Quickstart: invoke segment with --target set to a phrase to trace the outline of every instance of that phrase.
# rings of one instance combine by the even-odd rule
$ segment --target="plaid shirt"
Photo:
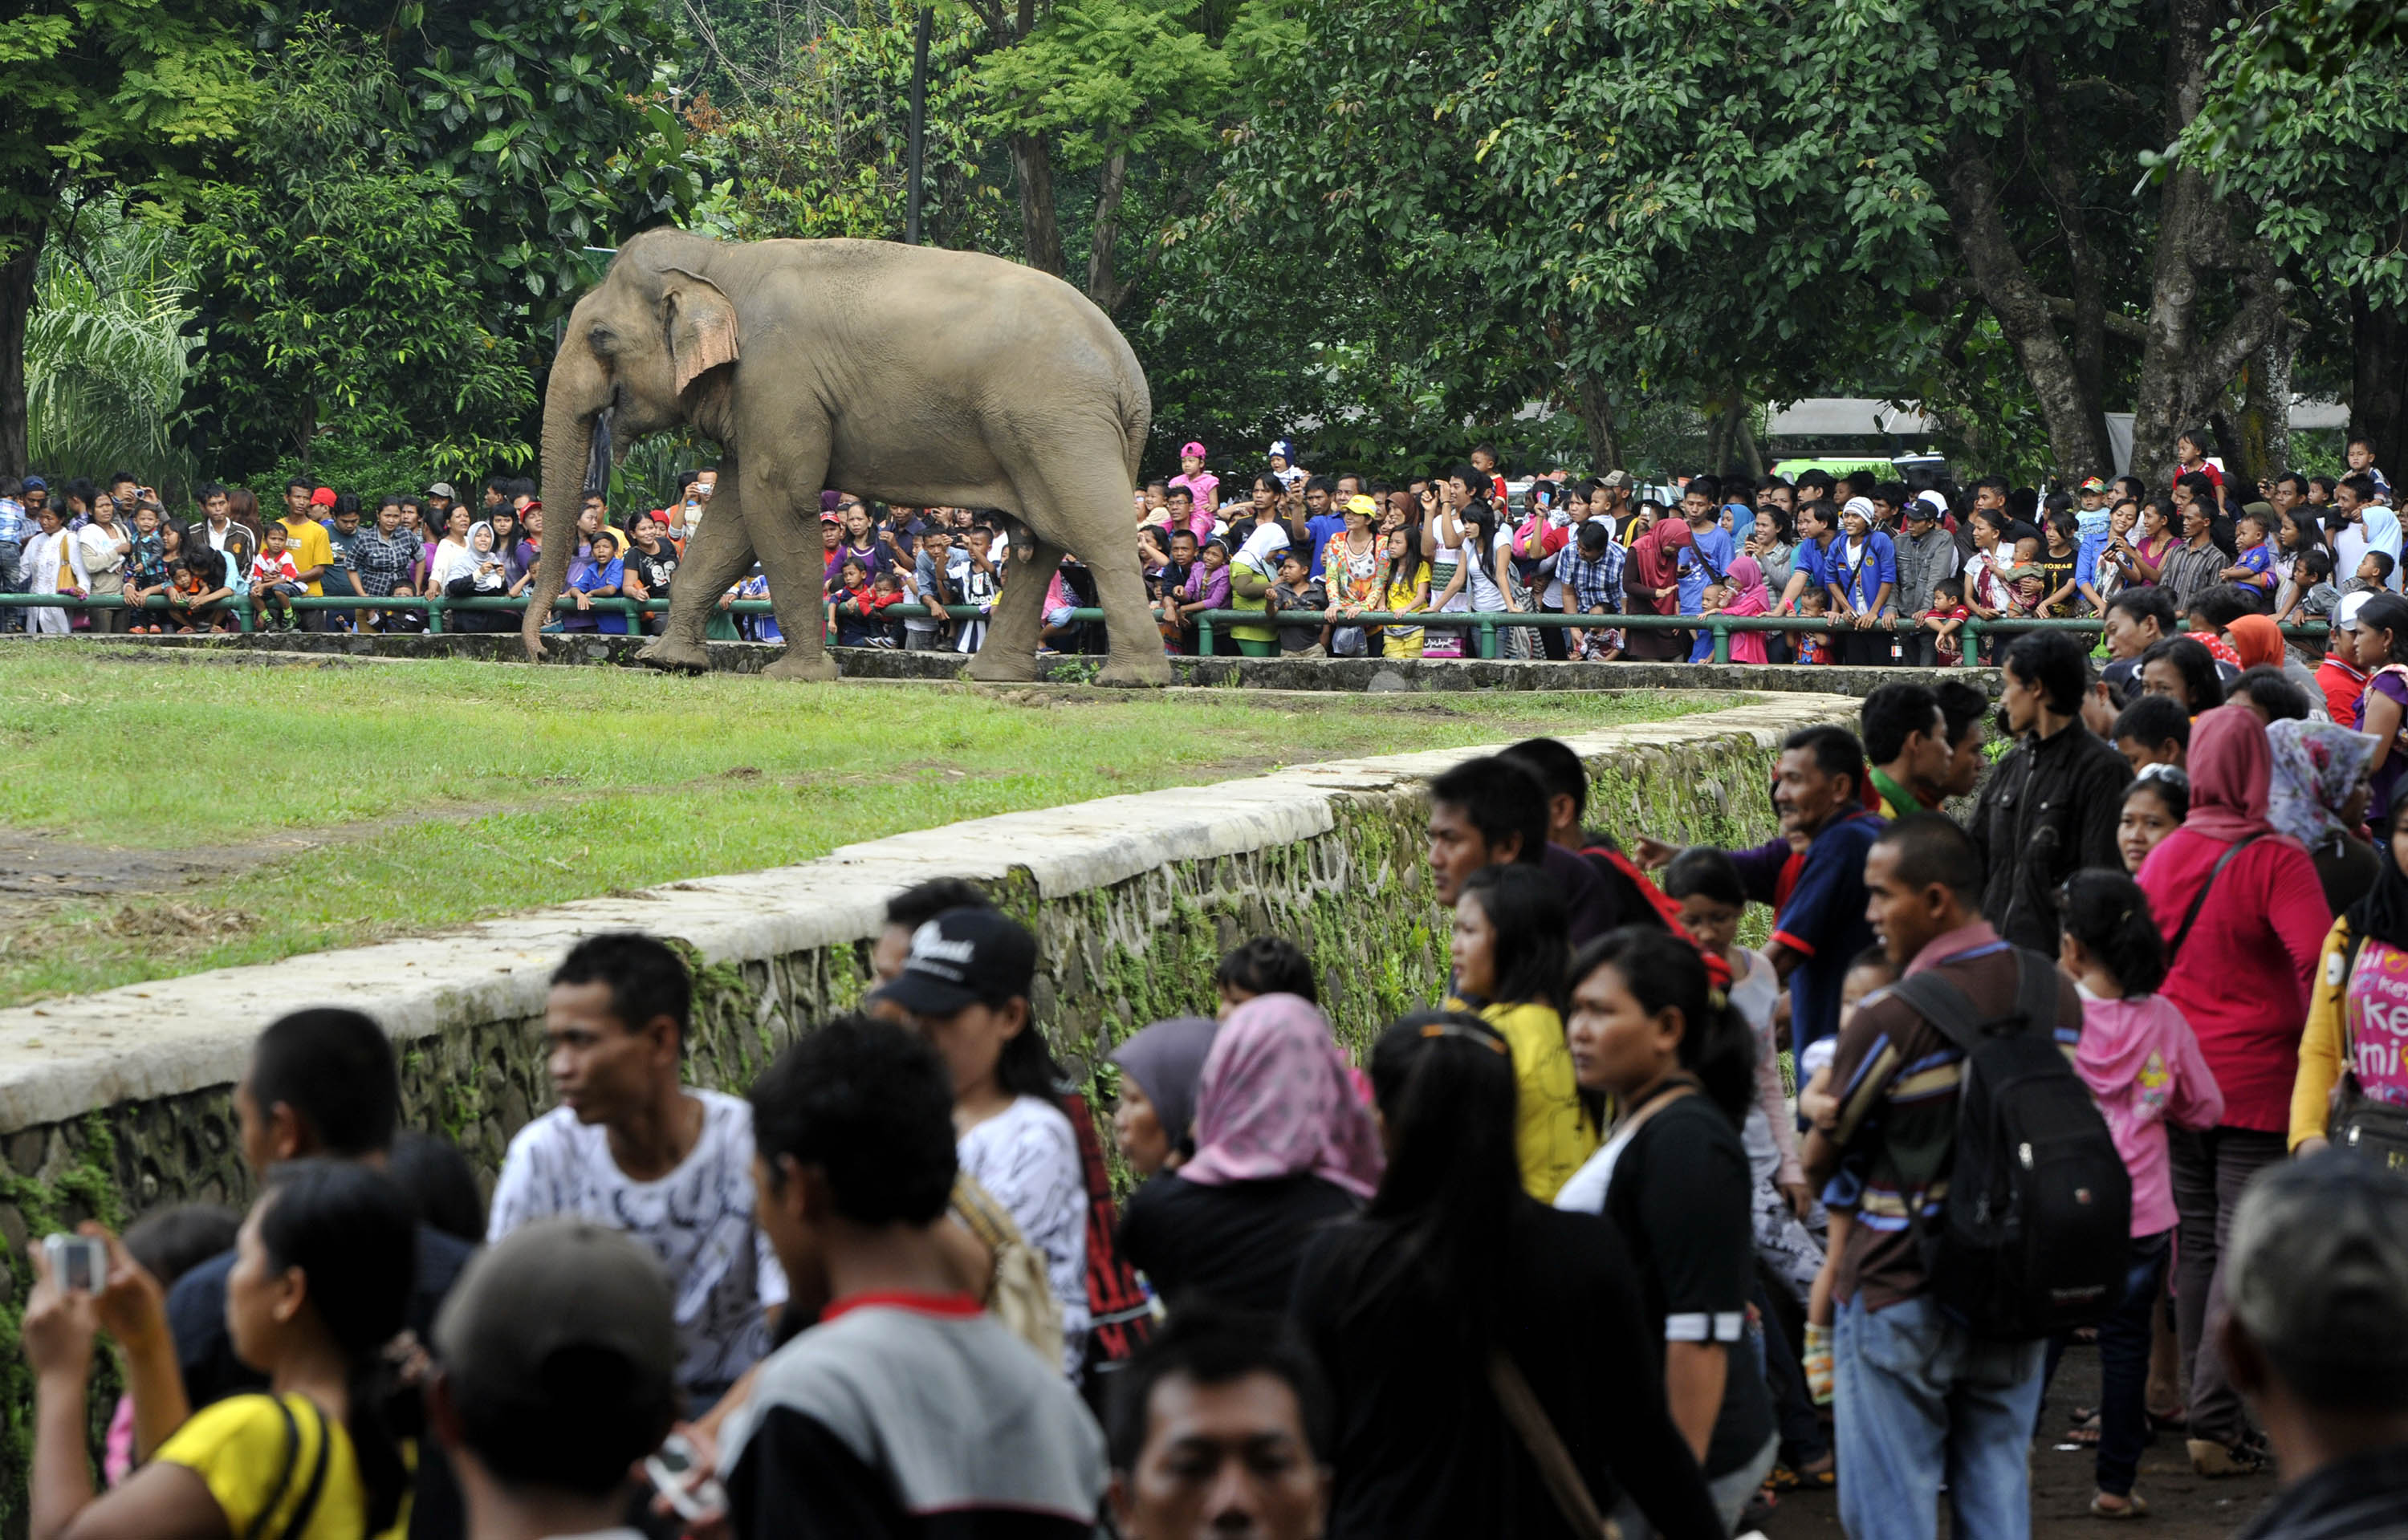
[[[392,595],[399,585],[410,578],[421,552],[418,541],[397,528],[389,537],[379,528],[366,528],[359,532],[351,547],[351,561],[366,594],[380,597]]]
[[[1570,610],[1579,613],[1621,613],[1624,601],[1623,581],[1626,550],[1609,539],[1601,555],[1593,561],[1583,555],[1576,541],[1567,544],[1556,556],[1555,576],[1570,589]]]

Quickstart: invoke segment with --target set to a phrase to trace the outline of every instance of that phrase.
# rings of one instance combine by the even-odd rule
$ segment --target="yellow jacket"
[[[2340,1077],[2345,980],[2343,970],[2351,937],[2346,917],[2336,919],[2325,941],[2315,977],[2310,1009],[2299,1050],[2299,1063],[2291,1102],[2287,1145],[2295,1150],[2304,1139],[2327,1135],[2329,1096]]]
[[[1516,1147],[1526,1190],[1541,1202],[1552,1203],[1559,1190],[1598,1147],[1598,1128],[1583,1106],[1559,1014],[1552,1007],[1539,1002],[1482,1006],[1475,1013],[1501,1034],[1512,1052],[1517,1082]],[[1446,1004],[1450,1010],[1471,1010],[1465,1001],[1450,998]]]

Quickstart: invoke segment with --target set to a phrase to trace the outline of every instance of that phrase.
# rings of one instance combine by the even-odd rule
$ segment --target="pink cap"
[[[1206,449],[1202,443],[1192,440],[1182,447],[1180,453],[1182,458],[1191,457],[1201,459],[1206,458]]]

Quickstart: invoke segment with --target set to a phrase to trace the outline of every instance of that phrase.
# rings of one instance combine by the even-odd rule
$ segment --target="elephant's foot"
[[[1102,686],[1138,688],[1164,688],[1173,683],[1173,673],[1168,657],[1164,652],[1149,650],[1135,656],[1118,655],[1111,658],[1096,677],[1096,683]]]
[[[986,683],[1026,683],[1038,678],[1035,653],[1002,649],[984,644],[968,664],[967,673],[971,679]]]
[[[790,647],[785,653],[764,667],[762,677],[804,682],[830,682],[839,677],[837,663],[823,651],[803,652]]]
[[[649,666],[665,670],[707,672],[710,666],[707,648],[702,644],[671,635],[666,635],[655,638],[638,651],[636,660]]]

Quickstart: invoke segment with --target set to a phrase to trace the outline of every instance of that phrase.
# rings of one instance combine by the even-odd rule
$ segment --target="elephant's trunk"
[[[557,378],[548,390],[541,445],[540,485],[546,529],[534,581],[525,592],[527,602],[521,635],[531,661],[539,661],[544,652],[539,632],[550,618],[553,600],[561,593],[579,538],[578,521],[583,493],[592,488],[597,464],[602,490],[607,491],[609,459],[609,407],[584,413]]]

